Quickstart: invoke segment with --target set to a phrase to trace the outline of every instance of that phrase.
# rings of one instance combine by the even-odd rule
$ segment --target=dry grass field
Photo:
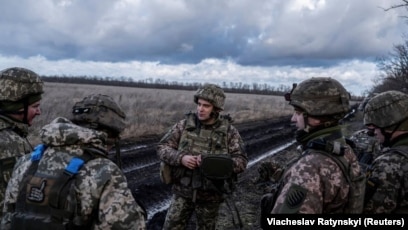
[[[122,139],[132,139],[144,136],[161,134],[168,130],[174,123],[183,118],[184,114],[190,111],[195,111],[195,106],[193,99],[194,91],[151,89],[126,87],[91,85],[67,84],[45,82],[45,91],[41,104],[42,115],[37,117],[33,126],[30,138],[36,144],[38,130],[44,125],[48,123],[58,116],[70,117],[71,109],[75,102],[90,94],[100,93],[111,96],[120,104],[127,114],[127,127],[122,134]],[[225,109],[223,113],[231,115],[235,123],[272,118],[291,114],[293,110],[291,106],[281,97],[266,95],[234,94],[228,92],[226,96]]]

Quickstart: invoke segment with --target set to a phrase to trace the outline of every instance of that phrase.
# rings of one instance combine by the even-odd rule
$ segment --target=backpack
[[[98,156],[92,152],[99,151],[94,149],[88,149],[84,148],[84,154],[80,157],[73,157],[65,168],[57,178],[37,174],[37,169],[42,155],[46,148],[46,145],[39,145],[34,150],[31,156],[32,163],[25,175],[21,184],[15,207],[15,211],[11,221],[11,229],[51,229],[55,230],[78,229],[90,229],[92,223],[90,218],[85,222],[82,221],[80,225],[76,225],[73,221],[75,217],[77,208],[77,204],[73,189],[75,178],[77,174],[84,164]]]
[[[364,200],[366,181],[366,177],[364,173],[360,173],[358,176],[354,176],[350,170],[350,166],[341,153],[336,153],[333,148],[332,154],[322,150],[326,148],[326,144],[319,143],[315,143],[313,150],[317,153],[322,154],[330,158],[339,166],[343,173],[346,179],[350,186],[349,190],[348,199],[344,212],[352,214],[357,213],[362,213],[364,205]],[[284,184],[281,177],[279,181],[272,189],[271,192],[267,193],[262,196],[260,205],[261,207],[261,226],[266,228],[265,221],[267,216],[270,215],[273,208],[275,204],[277,198]],[[300,159],[306,155],[310,153],[306,149],[306,152],[299,157],[295,162]],[[290,168],[289,165],[286,169]],[[280,174],[284,176],[284,173]]]
[[[324,151],[314,151],[324,155],[332,159],[340,168],[349,185],[348,201],[344,209],[344,213],[351,214],[361,214],[363,210],[364,206],[364,199],[366,183],[366,177],[364,173],[360,172],[360,174],[356,176],[352,173],[350,169],[350,164],[346,160],[343,155],[332,154]]]
[[[378,188],[382,183],[378,178],[373,178],[368,176],[368,178],[366,186],[366,191],[364,199],[364,204],[367,204],[368,202],[373,196],[377,190]],[[399,146],[388,150],[388,151],[383,153],[387,153],[389,151],[390,151],[403,157],[405,161],[408,161],[408,147],[406,146]],[[403,211],[398,213],[406,214],[408,212],[405,210],[398,210],[398,207],[397,210],[399,211]],[[367,174],[370,175],[370,171],[369,169]]]

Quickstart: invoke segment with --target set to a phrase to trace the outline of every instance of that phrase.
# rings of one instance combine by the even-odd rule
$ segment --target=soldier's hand
[[[186,155],[182,157],[181,162],[182,165],[190,169],[193,169],[197,167],[198,166],[197,161],[197,156]]]
[[[202,159],[201,155],[198,155],[197,158],[197,166],[201,166]]]

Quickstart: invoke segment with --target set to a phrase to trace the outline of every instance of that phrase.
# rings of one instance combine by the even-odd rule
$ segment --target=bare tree
[[[374,93],[378,93],[383,92],[389,90],[398,90],[403,92],[408,93],[408,38],[405,34],[405,43],[396,45],[393,46],[393,50],[385,57],[378,58],[377,63],[377,68],[382,72],[374,81],[374,85],[372,89],[367,92],[369,94]],[[399,8],[405,8],[408,12],[408,0],[399,0],[402,2],[399,4],[394,4],[387,8],[381,8],[385,11],[387,11]],[[400,16],[407,19],[408,16]]]
[[[395,45],[391,53],[386,57],[379,58],[377,64],[378,69],[384,73],[380,76],[374,87],[373,92],[380,92],[391,89],[398,90],[402,90],[408,93],[407,88],[408,90],[408,40],[405,40],[404,44]]]
[[[408,0],[401,0],[402,3],[393,5],[387,8],[382,8],[386,11],[387,11],[399,8],[406,8],[408,11]],[[406,17],[408,16],[404,16],[402,17]]]

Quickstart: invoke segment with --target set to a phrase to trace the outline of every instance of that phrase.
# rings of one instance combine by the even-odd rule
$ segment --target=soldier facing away
[[[17,163],[7,188],[5,196],[4,215],[0,228],[5,229],[123,229],[146,229],[145,212],[135,200],[128,186],[125,176],[117,165],[107,158],[107,152],[118,139],[121,132],[125,126],[125,114],[117,103],[109,96],[98,94],[86,97],[81,101],[76,103],[73,108],[71,121],[60,116],[40,130],[42,144],[36,147],[32,154],[21,158]]]
[[[369,170],[365,199],[364,213],[408,213],[408,95],[397,91],[387,91],[377,95],[370,100],[364,110],[364,123],[368,128],[373,129],[377,139],[386,149],[382,154],[375,158]]]
[[[195,211],[197,222],[197,229],[215,229],[219,208],[224,199],[224,191],[229,188],[235,175],[244,171],[247,164],[247,157],[243,146],[243,142],[236,128],[230,124],[230,119],[219,114],[224,108],[225,94],[221,88],[213,84],[206,84],[195,93],[194,101],[197,105],[196,113],[188,113],[185,118],[177,123],[163,136],[158,145],[157,152],[160,159],[172,167],[173,194],[170,206],[168,210],[163,229],[184,229],[193,213]],[[230,169],[231,173],[227,178],[210,178],[206,172],[217,174],[221,172],[225,173],[225,169]]]
[[[33,120],[36,116],[41,114],[40,105],[41,97],[43,93],[43,83],[36,73],[28,69],[16,67],[5,69],[0,72],[0,208],[0,220],[2,216],[2,210],[4,198],[4,194],[14,166],[17,159],[22,156],[31,152],[33,149],[27,138],[28,132],[28,127],[32,125]]]
[[[354,132],[349,139],[354,143],[355,147],[353,148],[359,161],[360,166],[363,172],[366,172],[368,168],[376,157],[380,155],[382,150],[382,146],[376,138],[374,134],[374,130],[366,128]]]
[[[339,121],[349,109],[349,94],[339,82],[331,78],[317,77],[303,81],[298,85],[294,84],[292,92],[285,97],[295,109],[291,121],[296,123],[297,130],[295,136],[302,149],[302,155],[284,172],[281,183],[281,187],[271,213],[297,213],[308,214],[362,212],[362,202],[363,188],[360,188],[360,204],[350,204],[352,185],[349,178],[365,178],[361,173],[357,158],[343,136]],[[359,185],[365,185],[364,181]]]

